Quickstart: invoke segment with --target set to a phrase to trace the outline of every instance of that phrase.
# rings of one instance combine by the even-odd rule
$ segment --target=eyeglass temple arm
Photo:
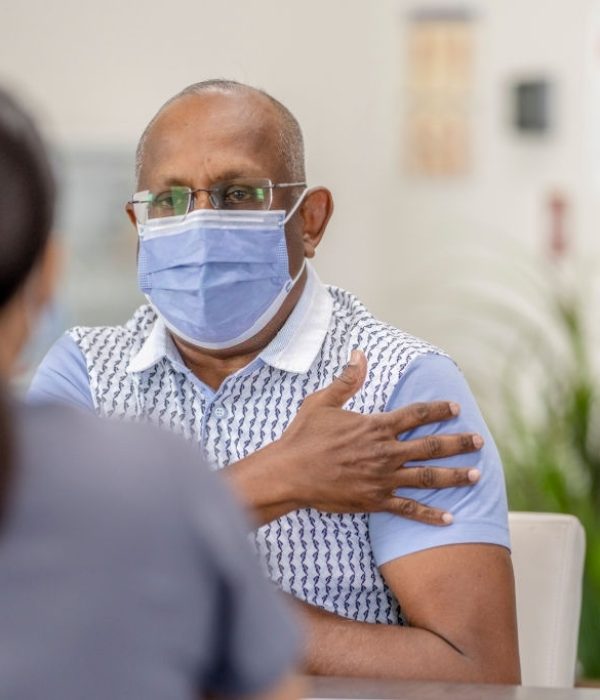
[[[299,186],[306,186],[306,182],[293,182],[289,183],[277,183],[272,185],[272,188],[281,188]]]

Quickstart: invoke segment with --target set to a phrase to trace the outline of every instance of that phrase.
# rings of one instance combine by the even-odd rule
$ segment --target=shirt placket
[[[206,399],[206,405],[201,426],[202,443],[209,451],[214,452],[219,467],[229,463],[236,451],[232,446],[235,441],[231,434],[231,423],[235,418],[236,405],[235,399],[236,391],[239,395],[240,383],[246,381],[249,376],[260,369],[263,365],[262,361],[257,359],[244,368],[224,380],[218,390],[213,392],[209,388],[204,386]]]

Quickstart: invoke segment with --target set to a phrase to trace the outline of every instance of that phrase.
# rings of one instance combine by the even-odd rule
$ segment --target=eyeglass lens
[[[201,192],[207,192],[211,206],[215,209],[267,210],[271,207],[273,184],[269,179],[258,179],[255,180],[231,181],[217,184],[209,190],[201,189],[194,190],[184,186],[174,186],[156,195],[147,194],[148,199],[144,201],[134,201],[134,207],[137,219],[141,224],[150,219],[185,215],[194,208],[192,200]]]

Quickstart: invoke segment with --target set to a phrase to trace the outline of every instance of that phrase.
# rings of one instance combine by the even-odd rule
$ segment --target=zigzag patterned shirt
[[[384,623],[401,623],[400,606],[379,573],[378,566],[391,559],[430,547],[463,542],[489,542],[508,546],[504,484],[501,466],[492,440],[463,379],[455,365],[436,348],[375,319],[357,299],[346,291],[322,285],[311,266],[301,299],[275,339],[249,365],[227,378],[215,392],[198,380],[184,364],[168,331],[149,305],[140,307],[129,322],[119,327],[74,328],[47,356],[33,381],[30,398],[37,401],[49,398],[78,403],[73,397],[73,386],[82,383],[81,396],[90,396],[95,411],[101,416],[148,420],[169,429],[200,445],[214,468],[221,468],[278,439],[295,415],[304,398],[330,383],[346,363],[352,348],[361,348],[368,358],[369,372],[363,388],[346,404],[346,409],[363,413],[386,411],[415,400],[452,399],[462,404],[461,418],[450,426],[420,428],[404,438],[439,431],[479,431],[486,438],[486,447],[469,462],[483,471],[480,483],[469,489],[449,489],[442,492],[404,489],[403,494],[452,511],[456,520],[450,528],[435,528],[384,514],[329,514],[310,509],[297,510],[257,530],[253,539],[266,574],[285,591],[329,611],[354,620]],[[464,466],[466,461],[455,458],[439,462]]]

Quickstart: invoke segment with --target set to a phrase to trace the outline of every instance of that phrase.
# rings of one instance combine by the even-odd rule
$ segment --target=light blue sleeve
[[[95,412],[85,359],[80,349],[71,336],[65,334],[52,346],[40,364],[34,375],[27,394],[28,403],[35,404],[53,402],[58,402],[82,408],[88,411]]]
[[[421,356],[410,363],[389,401],[386,410],[392,410],[416,402],[448,399],[461,405],[460,415],[449,421],[420,427],[399,437],[404,440],[435,434],[473,432],[481,434],[486,443],[479,452],[436,460],[427,464],[454,467],[478,467],[481,471],[480,481],[471,487],[430,490],[407,488],[398,490],[397,494],[451,512],[454,517],[453,524],[443,527],[427,525],[386,513],[371,514],[369,523],[370,537],[376,562],[379,566],[393,559],[422,550],[443,545],[470,543],[490,543],[510,547],[508,527],[506,492],[502,465],[496,446],[464,377],[451,359],[431,353]]]

